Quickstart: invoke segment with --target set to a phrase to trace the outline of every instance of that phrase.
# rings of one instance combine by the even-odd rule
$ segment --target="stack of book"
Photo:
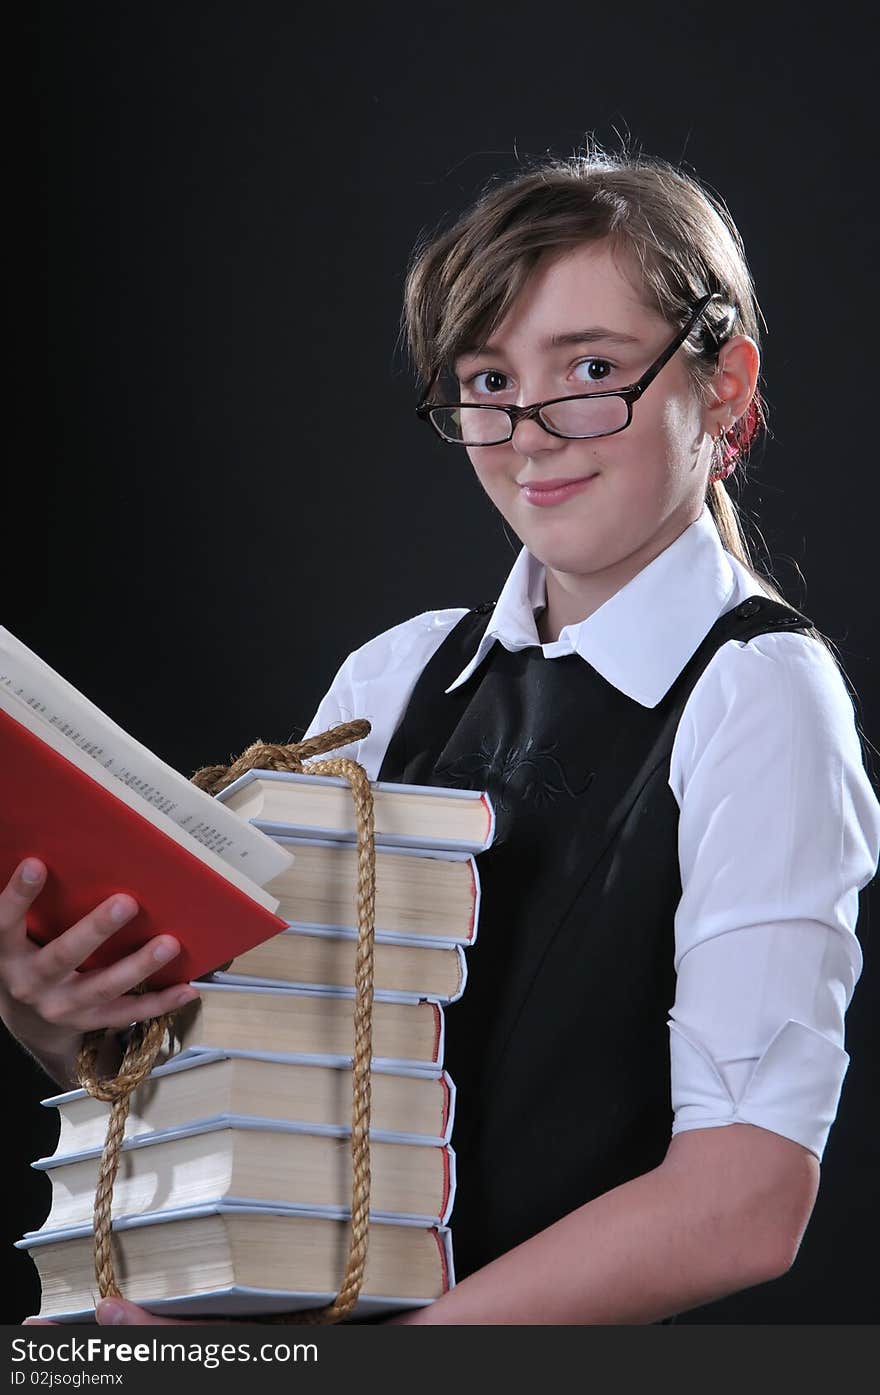
[[[171,1054],[134,1092],[112,1200],[114,1265],[123,1294],[154,1312],[193,1316],[264,1314],[322,1306],[336,1296],[344,1273],[350,1236],[352,1063],[357,884],[357,837],[350,786],[333,777],[249,771],[208,805],[275,847],[285,862],[264,887],[276,904],[273,934],[252,934],[219,972],[201,973],[200,999],[177,1015]],[[480,897],[476,855],[492,842],[495,821],[488,796],[478,792],[374,783],[376,866],[369,1245],[356,1318],[429,1303],[454,1283],[450,1222],[455,1196],[455,1158],[450,1145],[455,1099],[454,1083],[443,1069],[444,1007],[466,989],[465,949],[477,934]],[[51,1180],[51,1208],[43,1226],[18,1241],[38,1266],[43,1292],[41,1314],[59,1320],[82,1320],[94,1309],[92,1211],[110,1107],[79,1089],[45,1100],[62,1121],[56,1151],[35,1163]]]

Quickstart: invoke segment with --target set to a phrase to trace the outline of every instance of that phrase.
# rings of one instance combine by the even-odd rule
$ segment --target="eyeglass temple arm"
[[[430,401],[431,395],[436,385],[439,375],[439,370],[434,372],[430,380],[427,384],[423,395],[416,408],[416,413],[419,417],[423,417],[427,415],[427,410],[430,405]]]
[[[677,336],[655,362],[629,391],[634,398],[640,397],[647,387],[686,340],[697,322],[714,299],[725,299],[719,292],[705,294],[694,307],[691,315]]]

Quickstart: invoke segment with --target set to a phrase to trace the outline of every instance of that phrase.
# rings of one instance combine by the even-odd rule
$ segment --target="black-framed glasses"
[[[601,391],[546,400],[529,406],[459,403],[431,403],[427,396],[416,408],[418,417],[429,422],[444,442],[466,446],[487,446],[510,442],[518,422],[535,419],[550,434],[567,439],[587,439],[615,434],[629,427],[632,420],[632,407],[686,339],[711,302],[725,297],[716,292],[705,295],[691,309],[691,315],[672,341],[634,384],[611,391]],[[717,349],[724,338],[715,336]],[[428,395],[436,384],[436,377],[429,386]]]

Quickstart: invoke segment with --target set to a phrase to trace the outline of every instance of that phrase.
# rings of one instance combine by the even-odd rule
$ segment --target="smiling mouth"
[[[595,478],[599,472],[594,472],[586,476],[538,481],[539,480],[518,482],[521,489],[541,493],[557,491],[575,484],[583,483],[590,479]]]
[[[529,482],[520,486],[522,501],[533,511],[541,511],[562,506],[570,500],[581,495],[598,475],[599,471],[587,476],[578,478],[567,478],[558,481],[552,480]]]

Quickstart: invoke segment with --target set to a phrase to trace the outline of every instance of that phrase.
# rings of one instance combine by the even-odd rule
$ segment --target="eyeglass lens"
[[[614,433],[627,424],[627,404],[622,398],[614,396],[563,400],[543,407],[539,415],[542,422],[568,437],[584,438]],[[447,440],[467,445],[482,446],[501,443],[511,438],[510,418],[501,409],[485,406],[469,407],[435,407],[430,414],[433,422]]]

